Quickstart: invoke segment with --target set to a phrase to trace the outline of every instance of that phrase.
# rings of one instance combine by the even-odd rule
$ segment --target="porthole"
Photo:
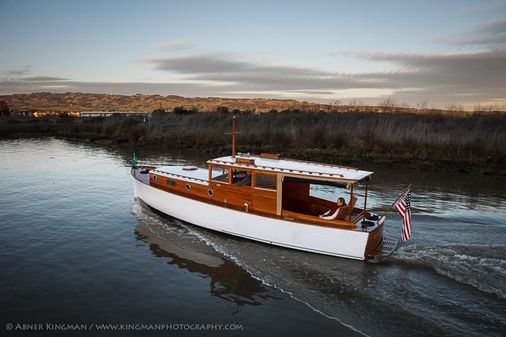
[[[208,196],[213,196],[214,193],[212,189],[208,189],[207,192]]]
[[[155,175],[153,175],[152,178],[153,181],[157,181],[157,176]]]
[[[192,190],[191,189],[191,185],[190,184],[186,184],[185,186],[185,190],[188,191]]]

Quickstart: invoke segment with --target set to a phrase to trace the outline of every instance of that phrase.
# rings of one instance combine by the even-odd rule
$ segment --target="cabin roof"
[[[235,157],[227,156],[208,160],[208,164],[212,164],[238,167],[242,167],[250,169],[268,171],[308,177],[323,178],[328,178],[334,180],[340,180],[356,182],[369,176],[374,172],[360,170],[356,168],[341,166],[326,164],[322,163],[296,160],[284,158],[274,159],[253,155],[239,155]]]
[[[159,174],[163,176],[170,177],[189,182],[193,182],[203,184],[208,184],[208,169],[199,168],[191,166],[162,166],[154,169],[149,172],[156,174]]]

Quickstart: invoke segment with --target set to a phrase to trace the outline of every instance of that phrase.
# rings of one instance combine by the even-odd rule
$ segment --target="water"
[[[6,324],[63,323],[147,323],[185,323],[238,324],[235,331],[190,331],[195,335],[340,336],[504,336],[506,329],[506,191],[503,177],[475,176],[367,167],[375,172],[370,191],[370,207],[380,210],[388,206],[409,182],[415,182],[413,197],[413,239],[397,255],[382,263],[374,264],[288,250],[214,233],[152,212],[133,200],[131,179],[127,165],[132,149],[107,148],[53,139],[1,141],[0,210],[0,330],[14,334],[52,335],[55,331],[6,330]],[[204,164],[207,156],[177,153],[173,151],[137,149],[140,159],[151,162]],[[124,329],[122,335],[185,335],[188,331],[156,331]],[[398,234],[401,219],[393,212],[385,225],[388,232]],[[322,196],[336,192],[320,190]]]

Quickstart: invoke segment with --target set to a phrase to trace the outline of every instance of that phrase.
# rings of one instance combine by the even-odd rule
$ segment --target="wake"
[[[506,277],[506,260],[503,259],[506,255],[506,246],[502,245],[469,245],[455,244],[453,245],[415,245],[403,247],[390,259],[393,261],[401,261],[405,263],[431,268],[439,274],[450,278],[456,281],[473,287],[481,291],[498,296],[499,298],[506,299],[506,284],[504,280]]]

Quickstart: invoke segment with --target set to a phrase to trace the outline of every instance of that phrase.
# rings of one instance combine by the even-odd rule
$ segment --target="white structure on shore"
[[[140,116],[144,116],[148,114],[148,112],[130,111],[81,111],[80,113],[80,117],[109,117],[113,115],[125,116],[133,116],[137,115]]]

